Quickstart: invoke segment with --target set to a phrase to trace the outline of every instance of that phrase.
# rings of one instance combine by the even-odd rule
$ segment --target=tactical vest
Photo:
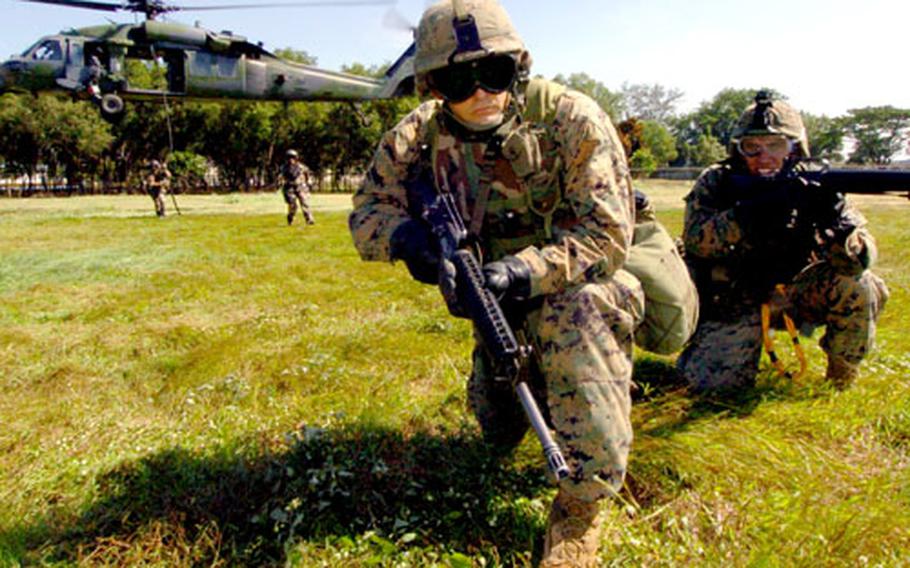
[[[467,142],[443,131],[441,109],[428,121],[422,140],[438,191],[449,191],[461,200],[460,207],[470,234],[477,239],[485,263],[533,246],[541,247],[556,242],[555,232],[578,225],[579,220],[571,206],[563,200],[564,181],[562,177],[564,167],[553,128],[559,99],[566,91],[566,87],[541,79],[533,79],[528,84],[520,122],[509,121],[486,142]],[[639,279],[645,292],[645,320],[636,332],[636,341],[642,349],[665,354],[680,350],[694,331],[698,317],[698,297],[686,267],[669,233],[652,217],[636,219],[633,242],[625,268]]]
[[[437,189],[451,192],[461,200],[460,207],[470,234],[476,238],[486,262],[519,252],[529,246],[542,246],[554,242],[554,227],[562,226],[568,228],[578,221],[570,207],[562,201],[563,181],[561,175],[563,168],[556,141],[550,126],[555,118],[556,100],[567,89],[549,81],[534,79],[527,86],[526,105],[520,121],[512,119],[483,141],[466,141],[448,133],[443,126],[443,110],[438,111],[426,124],[426,130],[422,136]]]

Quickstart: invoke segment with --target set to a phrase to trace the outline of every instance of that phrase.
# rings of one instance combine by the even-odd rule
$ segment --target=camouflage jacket
[[[747,305],[763,302],[775,284],[789,282],[801,270],[812,262],[827,261],[840,273],[857,275],[872,265],[877,254],[875,241],[867,229],[865,217],[849,202],[840,217],[856,227],[843,242],[826,238],[818,229],[795,228],[770,237],[753,235],[740,224],[733,206],[739,197],[725,180],[733,171],[728,163],[722,162],[711,166],[702,173],[687,196],[683,235],[687,263],[693,272],[702,299],[729,308],[744,301]]]
[[[281,166],[280,175],[280,186],[283,192],[305,191],[309,191],[309,180],[307,168],[302,164],[298,162],[293,164],[287,162]]]
[[[407,189],[409,182],[428,169],[432,170],[437,187],[455,193],[467,225],[480,244],[484,263],[514,254],[531,268],[531,295],[551,293],[581,282],[609,278],[626,261],[634,229],[634,198],[625,155],[614,128],[606,115],[589,97],[540,80],[537,87],[559,95],[546,100],[543,114],[525,113],[522,121],[510,121],[491,138],[474,142],[455,135],[439,101],[424,102],[384,135],[364,182],[354,196],[354,210],[348,220],[355,244],[363,260],[390,260],[390,235],[404,221],[419,214]]]
[[[146,178],[146,184],[149,189],[168,190],[170,186],[171,174],[167,167],[162,165],[157,167],[152,167],[149,172]]]

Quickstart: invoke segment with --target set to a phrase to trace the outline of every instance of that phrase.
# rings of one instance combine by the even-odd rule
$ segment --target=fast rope
[[[173,133],[171,119],[171,111],[167,94],[170,84],[166,77],[166,86],[162,91],[162,97],[165,110],[165,116],[168,135],[169,149],[168,157],[174,153],[174,146]],[[171,196],[173,205],[179,217],[183,215],[177,202],[175,194],[171,187],[167,193]],[[152,57],[156,67],[158,59],[154,46],[150,47]],[[168,72],[166,63],[165,65],[166,73]]]
[[[807,361],[799,340],[798,331],[793,320],[785,311],[781,314],[786,329],[791,339],[799,364],[799,372],[791,374],[777,355],[771,332],[770,320],[771,310],[770,303],[762,303],[761,310],[762,342],[771,362],[780,376],[784,376],[791,379],[798,379],[804,374],[807,368]],[[775,290],[781,294],[785,294],[786,290],[784,285],[778,284]]]

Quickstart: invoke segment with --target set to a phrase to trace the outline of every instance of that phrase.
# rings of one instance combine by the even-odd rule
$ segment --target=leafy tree
[[[113,139],[108,123],[100,119],[95,109],[88,102],[74,102],[61,99],[54,96],[40,96],[34,108],[37,118],[36,124],[40,128],[41,150],[42,157],[49,167],[55,169],[62,168],[70,184],[79,184],[86,173],[92,174],[96,172],[104,152],[110,145]]]
[[[0,150],[6,157],[8,169],[33,174],[39,162],[45,164],[52,174],[64,173],[71,183],[78,183],[85,173],[95,173],[104,152],[112,140],[109,125],[100,119],[95,109],[85,102],[74,103],[51,95],[43,95],[36,98],[27,96],[7,95],[0,99]]]
[[[183,188],[201,187],[206,185],[205,176],[208,166],[207,161],[205,157],[190,151],[183,151],[179,150],[170,154],[168,161],[168,167],[173,176],[176,185]]]
[[[648,147],[642,147],[634,152],[629,162],[630,167],[637,176],[646,177],[658,168],[658,162]]]
[[[661,167],[665,166],[670,162],[676,159],[678,153],[676,148],[675,139],[668,129],[659,122],[651,120],[641,121],[642,128],[640,138],[642,148],[647,149],[653,158],[657,167]]]
[[[727,152],[724,145],[711,135],[702,135],[696,140],[695,144],[687,148],[689,163],[698,166],[706,166],[726,158]]]
[[[272,129],[271,116],[275,109],[267,104],[221,104],[216,120],[209,122],[204,133],[203,154],[208,156],[218,165],[225,180],[232,190],[247,189],[251,186],[251,182],[257,184],[261,180],[267,165],[264,159],[268,154],[271,141]]]
[[[12,172],[25,173],[32,175],[39,160],[41,142],[40,137],[40,130],[32,105],[28,104],[32,100],[25,95],[5,94],[0,99],[0,154],[4,155],[6,162],[6,169]]]
[[[167,67],[162,61],[156,60],[147,60],[131,58],[126,58],[124,68],[124,75],[127,79],[131,88],[136,88],[154,90],[167,90],[167,82],[166,75]]]
[[[803,112],[802,117],[809,141],[810,149],[813,156],[835,162],[844,162],[842,151],[844,138],[843,120],[824,116],[818,116]]]
[[[138,102],[127,105],[122,117],[113,127],[114,141],[108,152],[109,159],[105,178],[125,182],[136,177],[145,162],[149,160],[166,158],[171,148],[172,140],[185,134],[187,129],[179,127],[184,123],[175,114],[184,110],[184,105],[164,105],[160,103],[144,102]]]
[[[566,77],[561,74],[554,77],[554,81],[562,84],[586,94],[596,101],[601,108],[608,114],[614,123],[618,123],[624,111],[623,98],[621,94],[612,92],[608,88],[585,73],[574,73]]]
[[[849,110],[848,115],[843,119],[845,131],[856,141],[856,147],[849,157],[849,161],[853,163],[864,163],[885,164],[890,163],[892,156],[900,151],[910,136],[908,132],[910,125],[910,109],[901,109],[890,106],[880,106]]]
[[[659,84],[634,84],[622,83],[621,93],[626,116],[667,124],[675,114],[677,101],[685,94],[676,88],[666,88]]]
[[[281,48],[274,51],[274,55],[283,59],[293,62],[300,63],[306,65],[317,65],[318,61],[317,57],[311,55],[303,50],[296,50],[289,47]]]

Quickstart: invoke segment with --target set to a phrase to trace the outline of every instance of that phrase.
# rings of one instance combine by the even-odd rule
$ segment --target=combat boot
[[[599,565],[598,557],[603,521],[600,512],[599,502],[587,502],[572,497],[560,490],[553,502],[548,521],[543,553],[540,568],[592,568]]]
[[[829,356],[826,375],[826,379],[831,382],[834,387],[839,390],[844,390],[850,386],[856,380],[859,370],[858,364],[850,363],[839,357]]]

